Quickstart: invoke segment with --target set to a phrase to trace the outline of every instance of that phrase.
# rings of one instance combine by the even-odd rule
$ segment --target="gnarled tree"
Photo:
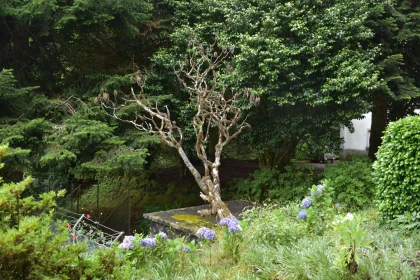
[[[133,88],[131,89],[132,97],[128,99],[122,98],[124,105],[117,106],[117,91],[112,101],[108,93],[103,93],[95,99],[95,103],[100,102],[102,107],[111,115],[118,120],[134,125],[136,129],[160,136],[162,143],[176,149],[187,167],[193,175],[201,190],[200,197],[211,204],[212,208],[211,212],[220,218],[233,217],[226,205],[221,199],[219,170],[223,148],[239,135],[244,129],[250,127],[243,114],[243,110],[250,105],[259,103],[259,97],[252,94],[246,89],[239,92],[234,92],[227,90],[222,81],[220,68],[224,65],[224,61],[233,53],[233,47],[219,51],[214,51],[209,47],[205,49],[195,38],[189,44],[188,51],[189,55],[185,62],[176,69],[175,73],[180,83],[190,93],[190,101],[195,107],[195,114],[192,120],[196,138],[195,147],[196,153],[204,168],[204,175],[200,173],[193,165],[182,147],[183,131],[171,117],[171,113],[167,106],[163,110],[158,108],[158,104],[152,104],[144,93],[144,82],[141,73],[137,73],[135,80],[140,89],[140,93],[136,94]],[[135,119],[128,120],[121,118],[118,114],[118,110],[133,103],[137,104],[143,112],[136,115]],[[206,147],[212,126],[217,129],[218,133],[217,143],[212,156],[214,160],[210,160]],[[229,74],[233,70],[231,66],[227,65],[225,73]]]

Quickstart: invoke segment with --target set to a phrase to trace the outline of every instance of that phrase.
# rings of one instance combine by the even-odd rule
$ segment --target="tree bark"
[[[32,81],[30,73],[33,60],[31,56],[31,52],[29,42],[29,32],[26,26],[22,24],[15,23],[14,26],[13,38],[12,36],[14,55],[12,65],[17,81],[18,85],[21,86],[29,84],[33,84],[30,82]]]
[[[206,175],[202,176],[189,160],[184,151],[180,145],[177,149],[183,161],[194,177],[201,190],[200,197],[204,200],[210,203],[212,207],[212,214],[216,214],[220,219],[225,218],[234,218],[230,211],[222,200],[220,193],[220,177],[219,175],[220,159],[222,148],[220,145],[216,145],[215,161],[205,166],[205,171]]]
[[[386,93],[381,92],[373,95],[373,100],[372,119],[370,135],[369,144],[369,151],[368,155],[371,160],[376,160],[376,154],[382,142],[382,137],[386,128],[387,124],[388,102],[388,97]]]

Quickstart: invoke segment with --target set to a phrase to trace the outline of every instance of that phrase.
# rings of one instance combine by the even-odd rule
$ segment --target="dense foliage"
[[[0,177],[0,256],[2,260],[0,264],[0,275],[2,279],[44,279],[52,276],[62,279],[79,279],[83,276],[92,277],[104,277],[112,272],[108,269],[116,260],[115,253],[104,251],[98,252],[97,257],[92,259],[86,258],[86,243],[73,244],[70,233],[65,223],[54,218],[54,208],[56,204],[55,200],[64,195],[62,191],[58,193],[52,192],[42,194],[38,197],[27,196],[27,190],[32,181],[32,177],[28,177],[23,181],[16,183],[3,183]],[[7,146],[0,146],[0,160],[6,155]]]
[[[267,168],[263,168],[254,172],[248,179],[239,179],[235,180],[231,183],[232,187],[231,189],[234,193],[234,198],[240,199],[244,199],[257,202],[261,202],[267,199],[278,201],[280,203],[287,203],[301,197],[306,191],[308,185],[311,185],[317,182],[318,177],[311,169],[311,167],[302,167],[296,164],[285,166],[285,172],[281,172],[276,170],[271,170]]]
[[[325,179],[329,180],[334,189],[334,199],[342,204],[342,206],[352,211],[366,207],[372,207],[372,200],[374,199],[375,189],[372,177],[372,169],[370,161],[367,158],[354,156],[352,161],[342,161],[336,166],[328,166],[323,173]]]
[[[235,55],[232,60],[235,78],[230,82],[238,87],[247,86],[252,92],[261,96],[262,101],[259,107],[250,112],[249,122],[253,128],[245,137],[245,142],[251,142],[258,152],[261,164],[269,168],[283,171],[293,156],[297,146],[302,141],[318,141],[331,131],[339,128],[340,124],[348,125],[350,120],[369,110],[369,93],[378,85],[376,68],[373,63],[377,48],[363,43],[373,36],[373,32],[365,25],[370,7],[363,1],[353,1],[344,3],[340,1],[318,2],[296,1],[289,2],[275,1],[268,3],[264,1],[209,1],[202,5],[185,5],[184,1],[179,1],[175,16],[184,25],[174,31],[173,38],[178,43],[182,35],[194,33],[206,38],[213,33],[221,37],[220,47],[230,44],[235,46]],[[192,14],[186,12],[187,8],[195,10]]]
[[[393,278],[414,279],[419,272],[418,257],[413,249],[418,247],[420,240],[418,234],[387,230],[378,227],[379,217],[371,210],[367,212],[347,213],[332,199],[333,185],[326,181],[321,185],[315,185],[307,191],[301,205],[294,203],[281,207],[275,204],[268,204],[246,211],[243,221],[224,219],[215,229],[199,228],[202,235],[198,245],[196,241],[188,242],[183,238],[169,238],[163,231],[153,237],[138,235],[125,237],[119,245],[115,244],[112,248],[88,248],[86,240],[78,239],[71,230],[71,226],[54,218],[55,192],[45,193],[36,198],[24,194],[31,181],[29,177],[22,182],[0,185],[0,210],[0,276],[5,279],[44,279],[49,278],[72,279],[161,279],[205,279],[212,274],[212,278],[242,279],[255,278],[274,279],[278,278],[295,279],[314,277],[321,279],[337,279]],[[0,146],[0,157],[4,156],[7,146]]]
[[[391,3],[385,2],[382,5],[375,2],[371,4],[370,14],[367,24],[374,32],[374,37],[367,42],[378,47],[380,51],[375,59],[375,63],[380,72],[380,86],[373,92],[372,99],[372,121],[369,148],[369,157],[374,161],[375,155],[381,143],[381,138],[386,127],[388,118],[395,121],[394,117],[400,118],[413,113],[413,106],[406,106],[413,103],[413,99],[420,96],[419,60],[420,40],[419,25],[420,3],[416,1],[406,0],[398,0]]]
[[[419,210],[420,204],[419,189],[420,191],[420,176],[418,170],[420,163],[419,159],[420,149],[420,117],[416,116],[411,116],[392,123],[388,127],[383,138],[383,143],[377,154],[377,161],[373,164],[374,172],[374,181],[376,185],[376,197],[379,209],[385,221],[390,221],[406,213],[418,217],[416,214]]]
[[[297,149],[301,158],[314,157],[327,151],[338,151],[340,125],[351,126],[351,120],[372,109],[373,115],[370,156],[373,160],[387,122],[398,120],[419,107],[420,70],[419,1],[407,0],[383,1],[351,0],[347,1],[181,0],[156,1],[130,0],[41,0],[5,0],[0,7],[0,156],[6,165],[1,169],[0,206],[0,278],[11,279],[133,279],[205,279],[209,278],[230,279],[419,279],[419,236],[415,229],[420,227],[418,166],[420,119],[412,117],[391,124],[374,165],[374,177],[370,177],[371,163],[357,159],[326,170],[325,190],[316,185],[319,175],[289,164]],[[93,102],[99,95],[123,99],[140,77],[145,84],[145,92],[155,106],[167,106],[177,125],[185,127],[182,147],[196,165],[194,130],[191,120],[196,112],[188,94],[179,83],[173,70],[184,64],[189,42],[193,38],[208,43],[203,48],[221,53],[226,48],[233,53],[220,65],[228,75],[220,75],[224,88],[237,92],[246,88],[248,93],[260,101],[258,106],[241,111],[252,128],[235,140],[235,147],[245,159],[259,159],[261,169],[245,180],[237,180],[226,197],[245,198],[261,202],[264,206],[248,212],[241,232],[230,235],[230,227],[224,228],[223,237],[216,229],[216,239],[196,246],[181,239],[155,239],[155,248],[137,246],[148,237],[137,235],[135,249],[112,248],[105,250],[87,250],[86,244],[72,240],[65,222],[53,217],[60,189],[67,189],[70,199],[77,197],[77,205],[90,210],[95,203],[115,210],[128,195],[138,217],[142,210],[195,204],[200,195],[186,183],[180,187],[187,178],[175,179],[165,168],[178,166],[180,176],[186,176],[185,167],[178,155],[163,148],[159,140],[111,118]],[[203,144],[203,153],[212,154],[216,149],[218,128],[209,126],[209,137]],[[135,119],[138,114],[134,106],[127,106],[118,112],[122,119]],[[374,190],[382,217],[375,214],[377,209],[360,211],[371,205]],[[382,218],[393,222],[394,232],[377,226]],[[281,204],[266,204],[268,198]],[[300,207],[294,202],[303,199]],[[349,215],[346,210],[359,211]]]
[[[240,1],[133,1],[101,2],[99,6],[88,0],[63,2],[47,1],[40,5],[33,1],[6,1],[0,10],[1,21],[0,26],[0,68],[4,68],[0,81],[0,140],[10,145],[8,164],[3,172],[7,180],[17,180],[21,175],[17,170],[22,166],[25,172],[42,177],[51,172],[65,184],[74,179],[81,180],[87,186],[103,177],[104,172],[111,172],[113,177],[144,174],[144,170],[152,165],[160,148],[160,143],[143,134],[134,133],[126,126],[108,119],[90,103],[99,94],[129,92],[131,73],[141,70],[147,82],[147,92],[156,97],[156,101],[169,106],[178,123],[188,126],[184,139],[184,149],[189,156],[194,155],[193,127],[187,122],[194,113],[188,101],[188,95],[179,85],[173,72],[173,66],[180,64],[192,36],[209,43],[217,51],[227,46],[234,46],[234,54],[226,63],[233,75],[224,82],[233,88],[247,88],[262,99],[259,106],[249,111],[248,121],[252,127],[238,142],[257,153],[261,164],[270,169],[283,171],[299,146],[310,144],[306,150],[312,154],[334,150],[339,146],[338,131],[341,124],[350,125],[350,121],[371,108],[371,94],[381,90],[389,95],[407,98],[416,96],[418,83],[416,74],[418,5],[405,0],[392,3],[367,2],[362,0],[317,2],[297,1],[292,2]],[[69,132],[74,135],[85,135],[90,146],[79,150],[75,137],[62,137]],[[138,161],[145,166],[128,170],[109,164],[115,162],[133,162]],[[215,144],[211,136],[205,149],[214,150]],[[133,107],[123,110],[126,117],[134,116]],[[94,131],[93,126],[102,127]]]

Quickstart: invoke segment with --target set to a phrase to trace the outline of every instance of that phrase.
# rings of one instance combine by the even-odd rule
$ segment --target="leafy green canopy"
[[[249,120],[254,130],[246,137],[246,142],[253,144],[261,154],[260,161],[271,168],[283,168],[292,157],[297,146],[302,139],[311,139],[315,142],[332,129],[337,130],[342,123],[348,125],[350,120],[369,110],[370,92],[379,85],[377,72],[373,60],[377,53],[377,48],[369,46],[366,41],[371,39],[374,34],[366,25],[370,10],[368,2],[363,0],[337,1],[217,1],[203,1],[205,2],[176,1],[177,7],[175,17],[182,26],[175,31],[172,37],[177,44],[173,49],[177,51],[183,48],[182,39],[190,35],[206,38],[217,35],[219,47],[231,45],[235,46],[235,55],[230,63],[233,67],[234,78],[230,80],[231,85],[239,87],[248,87],[253,93],[261,96],[261,106],[251,113]]]
[[[399,0],[388,3],[377,3],[371,4],[371,12],[368,19],[367,25],[374,31],[375,35],[370,41],[370,44],[374,44],[378,46],[380,50],[375,60],[375,62],[380,69],[381,85],[377,90],[385,93],[394,100],[406,100],[420,95],[420,79],[418,75],[419,68],[420,34],[420,30],[418,26],[420,14],[420,4],[409,0]]]
[[[30,96],[30,93],[37,87],[16,88],[15,83],[16,81],[11,69],[2,69],[0,73],[0,118],[8,117],[9,118],[16,117],[23,112],[27,111],[28,100]]]
[[[374,181],[376,184],[376,197],[379,208],[384,220],[388,222],[406,213],[414,214],[420,210],[420,175],[419,171],[420,161],[420,116],[410,116],[392,123],[391,123],[385,132],[382,144],[379,149],[377,155],[377,161],[373,164],[374,172]]]
[[[237,72],[242,78],[237,78],[252,87],[257,91],[267,94],[274,100],[280,103],[304,102],[311,105],[326,104],[341,104],[361,97],[376,86],[377,76],[372,60],[376,50],[363,48],[362,42],[373,36],[373,32],[364,25],[369,13],[369,9],[366,1],[344,1],[293,1],[289,2],[281,1],[268,2],[264,1],[240,1],[228,2],[225,7],[227,23],[232,31],[232,37],[236,39],[241,52],[236,56]]]
[[[420,77],[418,74],[420,70],[420,39],[419,34],[420,3],[417,1],[405,0],[396,0],[398,1],[373,2],[369,19],[367,23],[374,31],[376,35],[367,43],[378,46],[380,50],[375,62],[380,72],[380,86],[375,90],[372,100],[372,121],[369,147],[369,158],[376,159],[375,155],[381,143],[381,138],[389,121],[393,121],[413,113],[413,109],[417,102],[411,99],[420,97]]]

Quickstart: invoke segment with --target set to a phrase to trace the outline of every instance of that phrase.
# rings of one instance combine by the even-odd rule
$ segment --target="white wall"
[[[369,113],[362,115],[366,118],[359,120],[352,120],[353,125],[355,130],[354,133],[350,133],[347,127],[343,126],[340,130],[340,137],[344,138],[344,143],[341,148],[340,156],[345,157],[347,154],[356,152],[366,154],[368,151],[369,147],[370,127],[371,129],[372,114],[370,111]],[[413,111],[416,114],[420,114],[420,108]]]
[[[369,145],[369,140],[372,115],[370,111],[369,113],[362,115],[365,117],[360,120],[352,120],[352,122],[354,127],[354,131],[355,132],[351,133],[348,128],[343,126],[340,130],[340,136],[344,138],[344,143],[342,146],[342,150],[347,151],[345,150],[359,151],[365,153],[367,152]]]

